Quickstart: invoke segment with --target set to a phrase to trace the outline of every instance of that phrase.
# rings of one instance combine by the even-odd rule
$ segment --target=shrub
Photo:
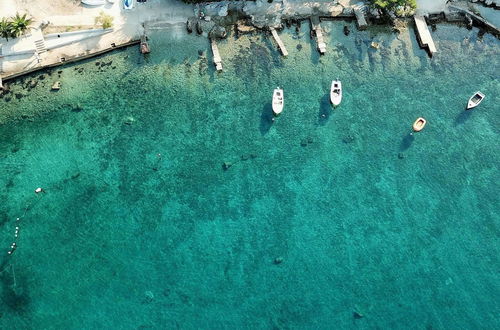
[[[102,11],[101,11],[99,15],[95,19],[96,24],[101,24],[103,29],[105,29],[109,28],[113,26],[113,21],[114,17],[110,15],[106,14]]]

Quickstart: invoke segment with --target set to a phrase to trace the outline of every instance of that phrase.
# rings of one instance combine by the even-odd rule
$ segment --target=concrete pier
[[[222,60],[215,40],[213,39],[211,39],[211,47],[213,55],[213,60],[217,71],[222,71]]]
[[[437,50],[435,46],[431,35],[424,17],[423,16],[415,15],[414,18],[417,29],[417,34],[418,40],[421,46],[421,47],[425,47],[428,48],[430,55],[432,56]]]
[[[490,32],[497,37],[500,37],[500,28],[497,27],[483,18],[475,14],[469,10],[462,8],[457,6],[449,5],[449,8],[466,16],[469,16],[472,20],[476,22],[476,24],[482,25]]]
[[[317,39],[317,47],[320,54],[325,54],[326,50],[326,44],[324,41],[323,35],[322,34],[322,30],[320,24],[320,20],[318,16],[312,16],[311,19],[311,27],[315,34]]]
[[[274,28],[271,27],[270,30],[273,37],[278,45],[279,48],[283,56],[288,56],[288,53],[284,45],[277,32]]]
[[[363,30],[367,28],[367,21],[365,15],[365,11],[366,5],[365,7],[364,3],[360,3],[353,6],[353,10],[356,17],[358,29],[361,30]]]

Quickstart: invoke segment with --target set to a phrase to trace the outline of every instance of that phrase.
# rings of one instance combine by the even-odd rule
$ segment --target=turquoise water
[[[0,327],[6,329],[150,329],[233,328],[488,329],[499,328],[499,221],[498,146],[500,71],[499,41],[488,34],[478,38],[478,31],[443,24],[433,33],[439,52],[432,60],[416,44],[413,29],[398,36],[381,27],[359,33],[351,23],[351,35],[343,36],[341,22],[325,22],[329,52],[320,58],[304,24],[298,36],[293,29],[281,34],[290,54],[283,60],[269,39],[261,34],[234,38],[219,43],[225,72],[215,73],[210,59],[199,59],[197,50],[208,51],[207,39],[184,33],[181,26],[151,33],[153,53],[144,60],[135,47],[60,69],[11,82],[12,92],[0,99],[0,246],[5,251],[0,260]],[[331,80],[338,77],[344,82],[344,98],[341,106],[333,111],[327,100]],[[279,85],[285,89],[285,110],[273,123],[270,107],[272,89]],[[488,96],[476,110],[464,112],[466,100],[478,89]],[[412,122],[421,115],[429,121],[423,132],[409,136]],[[63,82],[60,92],[48,91],[55,80]],[[18,247],[11,256],[6,253],[14,240]],[[369,47],[371,40],[382,44],[378,51]],[[25,87],[32,78],[39,84],[30,90]],[[43,187],[46,193],[34,194],[36,187]],[[224,161],[233,165],[224,171]]]

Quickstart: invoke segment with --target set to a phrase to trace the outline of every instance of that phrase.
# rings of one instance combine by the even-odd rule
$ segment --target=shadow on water
[[[272,109],[272,105],[271,103],[267,103],[263,108],[261,115],[260,125],[259,129],[262,135],[263,135],[267,134],[271,127],[273,123],[274,115]]]
[[[473,111],[463,111],[456,117],[455,122],[455,126],[461,125],[465,123],[471,116]]]
[[[319,115],[318,113],[319,119],[319,124],[324,126],[327,122],[329,118],[332,113],[332,106],[330,102],[329,96],[330,95],[326,94],[324,96],[320,98],[320,102]]]
[[[1,289],[0,300],[8,307],[13,311],[17,313],[22,313],[30,302],[29,296],[25,292],[22,278],[18,278],[16,282],[16,276],[14,272],[14,267],[7,258],[2,261],[0,268],[0,285]]]
[[[400,151],[406,151],[412,144],[415,139],[413,133],[408,133],[410,134],[406,134],[403,138],[400,145]]]

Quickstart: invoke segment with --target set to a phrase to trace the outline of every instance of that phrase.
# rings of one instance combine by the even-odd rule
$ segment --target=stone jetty
[[[283,56],[288,56],[288,53],[285,47],[276,30],[275,29],[271,27],[270,30],[272,34],[273,37],[278,45],[279,48]]]
[[[424,17],[419,15],[415,15],[414,18],[417,30],[417,38],[419,42],[421,47],[424,47],[428,49],[431,56],[435,53],[437,52],[437,50],[434,44],[434,42],[431,35]]]
[[[310,20],[311,22],[311,28],[316,36],[317,40],[317,47],[320,54],[325,54],[326,50],[326,44],[323,37],[322,33],[322,29],[321,29],[319,16],[312,16]]]
[[[215,39],[211,39],[211,47],[213,55],[213,60],[217,71],[222,71],[222,59],[221,59],[217,44],[216,43]]]

